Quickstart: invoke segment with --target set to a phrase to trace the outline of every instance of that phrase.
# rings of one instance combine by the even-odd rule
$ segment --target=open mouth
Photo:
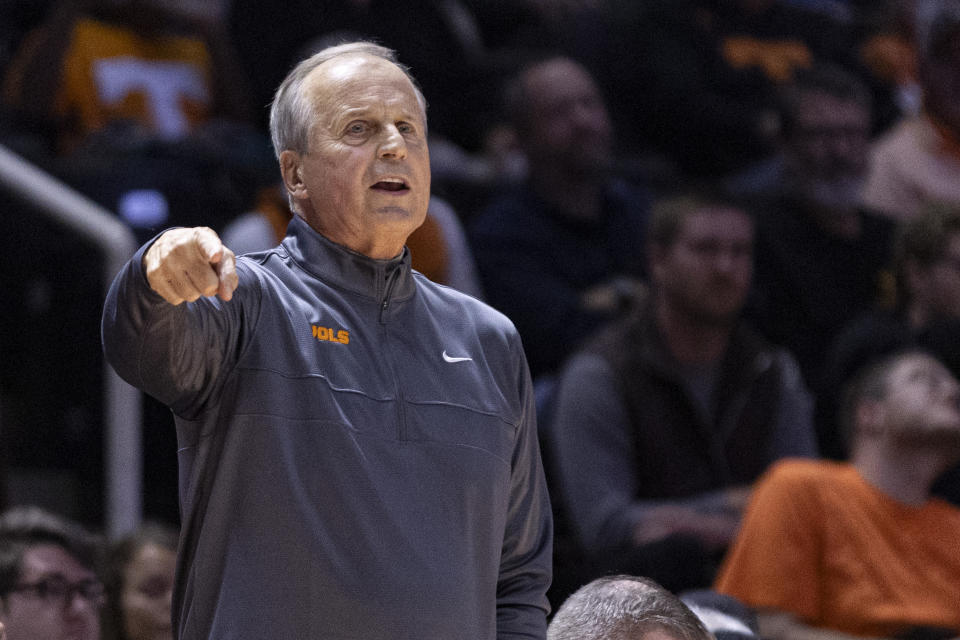
[[[386,178],[374,184],[371,188],[377,190],[391,192],[405,192],[409,191],[409,187],[405,181],[399,178]]]

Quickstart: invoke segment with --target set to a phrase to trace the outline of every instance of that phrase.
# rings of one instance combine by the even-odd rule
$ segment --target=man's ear
[[[280,165],[283,182],[288,193],[293,199],[298,200],[308,197],[307,188],[303,179],[302,156],[298,153],[291,150],[285,150],[280,155]]]

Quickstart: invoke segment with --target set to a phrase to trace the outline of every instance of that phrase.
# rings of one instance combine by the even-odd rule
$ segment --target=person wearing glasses
[[[104,588],[95,570],[98,551],[97,539],[77,524],[36,507],[16,507],[0,515],[0,620],[6,630],[0,629],[0,640],[98,640],[100,633],[99,613],[105,599]]]

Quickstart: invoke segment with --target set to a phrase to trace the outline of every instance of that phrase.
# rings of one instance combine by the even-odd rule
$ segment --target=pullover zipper
[[[395,266],[391,271],[385,274],[385,285],[382,299],[380,303],[379,318],[379,323],[384,324],[385,320],[385,312],[388,310],[393,289],[397,279],[397,275],[399,271],[399,266]]]
[[[397,437],[400,442],[406,441],[406,430],[403,394],[389,345],[389,329],[386,325],[385,315],[390,305],[391,296],[401,268],[396,266],[390,271],[385,274],[385,284],[379,310],[379,323],[383,333],[384,347],[387,353],[384,354],[393,378],[396,397],[398,426]]]

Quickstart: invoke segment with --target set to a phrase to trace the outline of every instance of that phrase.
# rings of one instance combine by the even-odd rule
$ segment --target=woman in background
[[[106,561],[105,582],[109,601],[104,608],[102,626],[105,640],[172,640],[171,601],[177,550],[178,532],[170,526],[157,523],[148,523],[134,533],[112,544],[108,550]]]

